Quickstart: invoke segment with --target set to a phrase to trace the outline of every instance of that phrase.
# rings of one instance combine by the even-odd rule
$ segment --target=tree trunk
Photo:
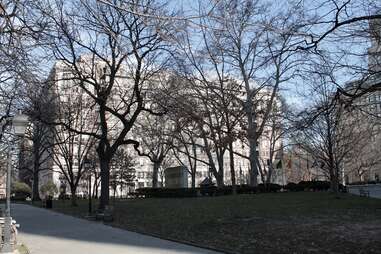
[[[258,174],[258,170],[256,160],[257,162],[257,148],[256,129],[257,127],[253,117],[253,111],[252,106],[253,108],[252,102],[249,102],[247,106],[246,113],[246,114],[248,121],[248,127],[247,132],[249,144],[249,149],[250,173],[250,181],[249,185],[254,187],[258,185],[258,179],[257,181]]]
[[[95,177],[93,187],[92,194],[93,198],[98,199],[98,197],[99,183],[98,185],[99,180],[95,174]]]
[[[195,180],[196,176],[196,172],[192,172],[191,177],[191,188],[193,188],[193,190],[196,186]]]
[[[100,176],[96,173],[93,175],[95,176],[94,183],[93,194],[93,198],[98,199],[99,199],[99,192]]]
[[[217,174],[216,180],[217,182],[217,187],[223,187],[224,185],[224,178],[220,175],[222,174]]]
[[[77,202],[76,191],[76,187],[72,186],[70,186],[71,192],[71,206],[74,207],[78,206]]]
[[[233,195],[235,195],[237,194],[236,181],[235,171],[234,158],[233,143],[231,142],[229,142],[229,148],[230,166],[231,179],[232,187],[232,191]]]
[[[330,188],[333,193],[338,194],[339,190],[339,180],[337,175],[333,172],[335,170],[331,169],[330,178]]]
[[[102,159],[100,159],[100,164],[101,184],[101,194],[100,198],[99,209],[104,210],[105,207],[109,205],[110,195],[109,185],[110,173],[110,160]]]
[[[337,163],[335,163],[334,141],[332,140],[335,140],[332,131],[332,127],[330,119],[330,116],[326,114],[325,116],[327,124],[327,138],[328,158],[328,162],[327,162],[329,170],[330,178],[331,191],[336,194],[338,194],[338,181],[337,166],[336,168]]]
[[[223,153],[219,153],[221,154],[217,155],[218,168],[218,172],[217,170],[214,175],[216,179],[218,188],[219,187],[223,187],[224,185],[224,160]]]
[[[196,180],[197,164],[197,152],[195,143],[193,141],[193,137],[192,140],[192,151],[194,156],[193,163],[193,167],[191,177],[192,178],[191,180],[192,188],[195,188],[196,186]],[[190,165],[192,169],[192,163],[190,159]]]
[[[33,180],[32,184],[33,190],[32,197],[33,201],[37,201],[40,200],[39,189],[39,171],[35,168],[33,172]]]
[[[258,166],[258,164],[261,162],[257,161],[256,165],[259,173],[260,178],[263,184],[266,184],[266,182],[265,169],[262,168],[262,166]]]
[[[272,181],[271,182],[272,175],[274,170],[272,160],[271,162],[271,158],[268,166],[268,170],[266,182],[266,185],[269,185]]]
[[[152,187],[155,188],[159,187],[158,186],[158,174],[159,168],[161,164],[161,162],[157,161],[155,161],[153,167],[152,183]]]
[[[224,183],[223,174],[220,174],[220,170],[215,176],[216,178],[218,188],[219,187],[223,187],[224,185]]]

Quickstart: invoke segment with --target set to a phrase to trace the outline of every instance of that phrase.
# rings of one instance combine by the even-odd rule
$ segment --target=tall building
[[[359,125],[355,130],[362,134],[362,138],[357,142],[354,155],[347,159],[344,166],[345,179],[347,182],[370,181],[377,181],[381,180],[381,152],[380,148],[381,140],[381,89],[376,89],[357,98],[353,102],[354,107],[352,111],[348,113],[348,117],[358,119]],[[368,72],[364,80],[357,80],[349,83],[347,86],[348,91],[354,93],[371,87],[375,87],[381,85],[381,19],[376,19],[369,22],[370,47],[368,50]]]

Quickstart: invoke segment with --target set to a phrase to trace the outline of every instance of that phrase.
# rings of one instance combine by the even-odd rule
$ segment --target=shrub
[[[269,185],[268,183],[267,189],[268,191],[273,192],[278,192],[283,188],[282,186],[278,184],[270,183]]]
[[[54,197],[54,195],[58,193],[58,189],[55,183],[51,181],[49,181],[44,184],[44,185],[41,186],[40,190],[45,198],[46,199],[50,199]]]
[[[258,188],[257,187],[253,187],[246,184],[242,184],[244,185],[237,185],[237,194],[252,194],[257,192],[258,190]]]
[[[216,186],[212,186],[208,185],[210,186],[201,186],[199,189],[201,195],[204,196],[215,196],[217,193],[217,188]]]
[[[233,194],[233,189],[231,185],[227,185],[229,186],[218,187],[214,186],[204,187],[200,187],[200,194],[203,196],[216,196],[229,195]],[[236,185],[236,188],[237,194],[250,194],[258,192],[258,187],[253,187],[245,184],[243,185]]]
[[[266,184],[260,183],[262,184],[258,184],[257,191],[262,193],[275,192],[279,192],[282,188],[282,186],[278,184],[270,183]]]
[[[197,197],[197,189],[185,188],[140,188],[135,191],[139,195],[144,195],[144,197],[149,198],[170,198],[193,197]]]
[[[70,196],[68,194],[64,193],[61,192],[58,197],[59,200],[69,200],[70,198]]]
[[[313,181],[313,190],[316,191],[328,191],[330,188],[330,182],[328,181]]]
[[[233,194],[233,190],[232,186],[225,186],[217,188],[216,193],[217,196],[229,195]]]
[[[307,187],[304,189],[315,191],[328,191],[330,187],[330,182],[326,181],[307,181],[303,184]]]
[[[26,183],[20,182],[14,182],[11,189],[11,195],[13,200],[20,200],[24,201],[26,198],[31,196],[31,192],[32,192],[31,188]]]
[[[190,188],[140,188],[135,190],[134,196],[143,196],[146,198],[170,198],[197,197],[199,193],[202,196],[214,196],[231,195],[233,192],[232,186],[228,186],[218,187],[210,185],[192,189]],[[236,186],[237,194],[251,194],[259,192],[277,192],[281,190],[282,186],[277,184],[269,184],[265,187],[263,184],[259,184],[257,187],[253,187],[246,184]]]
[[[311,181],[300,181],[298,184],[299,188],[303,191],[307,191],[312,189],[312,185]]]
[[[302,181],[298,183],[299,187],[303,190],[308,191],[325,191],[329,190],[330,186],[330,182],[326,181]]]
[[[303,188],[298,184],[291,182],[289,183],[285,186],[285,190],[286,189],[289,191],[295,192],[296,191],[302,191],[305,189]]]
[[[238,185],[236,185],[236,188],[237,194],[252,194],[260,192],[262,193],[271,192],[277,192],[281,190],[283,186],[276,184],[271,183],[266,185],[262,184],[258,184],[258,186],[254,187],[246,184]],[[230,186],[217,187],[213,186],[205,187],[200,187],[200,194],[203,196],[213,196],[230,195],[233,193],[232,186],[228,185]]]
[[[300,181],[298,184],[294,183],[289,183],[284,187],[289,191],[328,191],[330,187],[330,182],[328,181]]]

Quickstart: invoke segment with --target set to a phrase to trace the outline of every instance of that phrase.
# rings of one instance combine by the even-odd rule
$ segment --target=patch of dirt
[[[335,253],[339,254],[352,253],[381,253],[381,221],[366,222],[360,223],[340,222],[329,219],[320,219],[316,218],[308,220],[304,219],[267,219],[259,217],[235,218],[236,227],[233,222],[228,228],[223,229],[226,222],[221,224],[220,233],[231,234],[241,238],[240,245],[229,246],[228,249],[234,253],[265,253],[269,254],[274,253]],[[246,241],[241,241],[243,237]]]

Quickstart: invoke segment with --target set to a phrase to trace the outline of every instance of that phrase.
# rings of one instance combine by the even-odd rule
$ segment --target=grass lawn
[[[333,194],[322,192],[298,192],[296,193],[279,193],[179,199],[148,199],[120,200],[114,201],[115,211],[115,220],[110,224],[114,226],[176,240],[214,248],[230,253],[368,253],[381,253],[381,200],[354,196],[347,194],[336,198]],[[84,216],[87,211],[87,200],[80,200],[77,208],[71,208],[69,201],[55,201],[54,210],[77,216]]]

